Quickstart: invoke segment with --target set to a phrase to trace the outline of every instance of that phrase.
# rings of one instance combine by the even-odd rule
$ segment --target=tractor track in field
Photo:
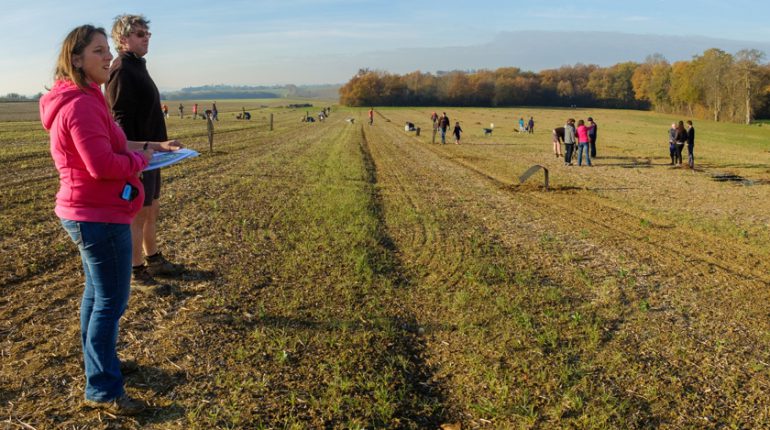
[[[390,308],[394,322],[412,335],[398,336],[399,345],[398,350],[407,351],[414,372],[408,379],[410,386],[409,390],[421,397],[421,401],[439,405],[438,411],[428,416],[417,416],[412,419],[424,427],[429,426],[435,428],[457,416],[457,408],[448,405],[445,395],[447,388],[436,379],[433,368],[426,363],[425,340],[413,335],[422,323],[419,317],[410,306],[406,305],[401,297],[393,297],[385,300]],[[383,166],[376,163],[372,151],[373,147],[366,132],[363,123],[360,127],[360,147],[368,182],[372,188],[373,210],[378,222],[378,233],[380,244],[389,253],[390,271],[387,275],[391,278],[399,291],[413,287],[418,280],[414,279],[414,275],[405,265],[396,240],[391,236],[385,214],[385,198],[379,185]],[[403,193],[408,207],[416,209],[415,202],[408,193]],[[404,405],[398,415],[408,417],[414,415],[413,411],[408,410],[408,405]],[[396,176],[399,188],[404,191],[402,179]],[[424,238],[425,226],[421,223],[420,233]]]
[[[395,181],[395,190],[384,189],[384,196],[394,200],[392,204],[397,205],[399,200],[403,198],[408,206],[418,213],[422,212],[425,217],[423,206],[429,207],[432,202],[422,205],[416,203],[437,192],[441,193],[443,185],[433,181],[422,172],[415,170],[407,172],[402,170],[411,162],[404,155],[398,152],[391,151],[387,143],[378,138],[379,145],[372,148],[372,152],[381,174]],[[450,240],[442,230],[437,220],[430,216],[425,216],[431,223],[430,227],[424,222],[419,223],[416,230],[409,235],[418,238],[409,245],[419,250],[415,261],[432,269],[427,274],[432,282],[441,282],[450,289],[457,284],[460,277],[459,266],[450,262],[446,264],[438,258],[442,255],[437,251],[445,247],[450,247],[462,255],[469,255],[469,250],[465,242],[455,242]],[[446,194],[452,193],[449,189],[445,189]]]

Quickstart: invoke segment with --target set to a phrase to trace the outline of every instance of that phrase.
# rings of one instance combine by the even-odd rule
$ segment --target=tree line
[[[713,47],[687,61],[670,63],[659,54],[649,56],[643,63],[626,62],[607,67],[579,64],[536,72],[524,71],[515,67],[506,67],[493,70],[439,72],[435,74],[417,71],[402,75],[362,69],[339,90],[341,104],[349,106],[452,106],[497,107],[526,105],[533,106],[567,106],[644,109],[723,121],[750,123],[753,119],[770,118],[770,65],[762,63],[765,54],[756,50],[742,50],[733,55]]]
[[[232,99],[277,98],[330,98],[337,93],[339,85],[304,85],[298,86],[293,84],[274,86],[237,86],[220,84],[222,85],[209,85],[183,88],[178,91],[169,91],[161,94],[161,99],[170,100]]]
[[[38,101],[43,94],[39,93],[33,96],[29,96],[23,95],[16,93],[8,93],[5,95],[0,97],[0,102],[21,102]]]

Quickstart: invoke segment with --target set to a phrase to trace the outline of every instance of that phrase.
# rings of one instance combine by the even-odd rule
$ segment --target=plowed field
[[[672,117],[638,111],[529,109],[447,109],[452,122],[459,120],[465,132],[461,145],[432,143],[428,108],[379,109],[372,126],[366,125],[366,110],[336,108],[325,122],[299,123],[304,111],[273,107],[251,108],[254,121],[235,121],[242,102],[222,103],[213,153],[208,151],[204,121],[168,119],[170,134],[202,154],[164,170],[160,240],[165,255],[186,265],[187,272],[153,294],[133,293],[121,325],[119,355],[139,362],[140,370],[126,378],[128,392],[153,406],[137,418],[119,418],[80,407],[84,383],[79,336],[78,310],[83,278],[78,254],[52,213],[58,178],[47,150],[47,136],[24,108],[14,121],[0,122],[0,283],[0,428],[442,428],[668,428],[770,428],[770,259],[770,128],[696,121],[696,170],[669,166],[666,136]],[[551,153],[551,129],[569,117],[584,118],[590,115],[599,123],[598,156],[593,167],[566,166]],[[549,169],[550,187],[544,190],[541,172],[520,185],[517,177],[536,163]],[[530,136],[512,131],[519,115],[536,119],[536,132]],[[407,120],[421,127],[421,137],[403,130]],[[496,125],[491,137],[481,133],[491,122]],[[268,131],[268,115],[275,117],[275,130]]]

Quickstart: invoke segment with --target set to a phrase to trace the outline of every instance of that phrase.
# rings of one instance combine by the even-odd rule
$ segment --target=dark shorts
[[[161,181],[161,169],[156,169],[154,170],[142,172],[140,179],[144,187],[145,195],[143,206],[147,207],[152,205],[153,200],[159,199],[160,195]]]

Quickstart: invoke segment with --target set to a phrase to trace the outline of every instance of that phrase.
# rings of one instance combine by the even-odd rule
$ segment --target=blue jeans
[[[688,164],[690,168],[694,168],[694,145],[692,145],[688,144]]]
[[[85,276],[85,286],[80,309],[81,331],[81,341],[83,350],[86,379],[85,399],[102,402],[112,400],[124,394],[123,379],[116,351],[119,320],[126,309],[130,290],[132,244],[129,224],[121,224],[82,222],[61,219],[62,225],[79,249]]]
[[[444,128],[440,129],[441,141],[442,144],[444,144],[447,142],[445,141],[446,135],[446,129],[442,129]]]
[[[585,150],[587,165],[592,166],[591,162],[589,150],[589,143],[587,142],[580,142],[578,145],[578,166],[582,165],[582,160],[583,150]]]

